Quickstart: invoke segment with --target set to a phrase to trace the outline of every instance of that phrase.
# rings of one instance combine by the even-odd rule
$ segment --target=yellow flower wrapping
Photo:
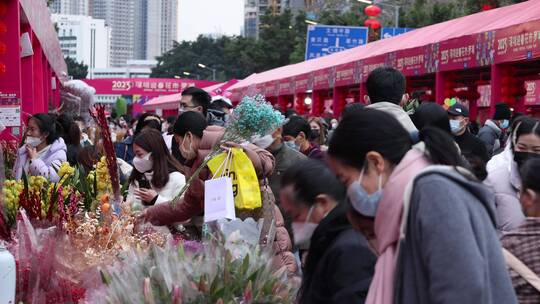
[[[242,149],[235,148],[231,149],[232,155],[232,160],[230,160],[229,164],[224,164],[227,159],[227,152],[222,153],[210,160],[207,165],[214,176],[219,177],[223,175],[229,176],[232,181],[234,198],[235,200],[235,208],[243,210],[251,210],[261,208],[262,204],[262,200],[259,183],[254,167],[250,159]],[[227,174],[223,174],[224,169]]]

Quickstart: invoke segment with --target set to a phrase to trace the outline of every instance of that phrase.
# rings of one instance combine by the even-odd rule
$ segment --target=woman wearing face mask
[[[57,134],[57,124],[54,116],[46,113],[39,113],[29,118],[25,135],[24,145],[19,149],[16,161],[13,169],[13,173],[16,179],[21,179],[24,171],[27,175],[38,176],[43,176],[52,182],[58,182],[60,178],[57,173],[62,163],[67,160],[66,153],[67,149],[63,139]]]
[[[327,130],[326,123],[322,121],[324,120],[321,118],[317,117],[313,117],[308,120],[308,121],[311,128],[311,136],[312,140],[311,141],[315,143],[320,146],[321,146],[325,145],[326,141]]]
[[[282,209],[292,218],[295,244],[298,248],[308,250],[303,269],[302,283],[298,297],[298,303],[364,303],[374,271],[376,256],[369,248],[367,240],[360,234],[356,232],[347,219],[345,201],[346,194],[345,188],[323,163],[315,160],[304,160],[295,164],[286,171],[282,178],[281,199]]]
[[[498,228],[502,231],[510,231],[517,228],[521,225],[525,218],[519,202],[519,192],[521,189],[521,179],[518,171],[527,159],[540,157],[540,120],[530,117],[524,117],[519,120],[513,132],[511,145],[512,159],[506,159],[506,165],[500,165],[495,169],[489,172],[485,183],[492,188],[495,194],[497,211]]]
[[[288,146],[302,153],[308,157],[314,159],[320,160],[324,159],[324,153],[321,149],[317,143],[310,141],[312,137],[312,130],[310,125],[306,119],[299,116],[295,116],[290,118],[288,122],[283,126],[283,131],[282,135],[285,142]]]
[[[211,151],[215,144],[219,142],[223,135],[225,128],[217,126],[207,126],[206,118],[197,112],[188,111],[181,114],[174,125],[174,137],[178,144],[180,153],[185,160],[186,170],[186,179],[190,178]],[[140,219],[159,226],[191,220],[192,224],[200,230],[204,213],[204,182],[212,178],[212,174],[208,168],[204,168],[192,183],[184,194],[182,199],[174,206],[167,204],[156,205],[148,208],[141,214]],[[276,255],[273,262],[277,269],[285,265],[290,273],[295,273],[296,269],[295,259],[290,251],[290,240],[287,232],[283,225],[281,214],[273,202],[267,202],[274,206],[275,221],[277,226],[274,244]],[[242,148],[252,163],[261,185],[261,194],[271,191],[265,180],[272,174],[274,166],[274,160],[271,153],[254,145],[248,144],[246,145],[234,145],[235,147]],[[243,218],[242,213],[238,212],[237,217]],[[273,198],[273,194],[269,195]]]
[[[376,249],[379,254],[373,279],[366,302],[380,304],[405,303],[517,303],[504,261],[495,227],[495,213],[492,194],[468,172],[457,168],[462,162],[456,146],[449,135],[438,129],[430,127],[421,130],[419,136],[420,142],[414,146],[410,136],[397,120],[385,113],[375,110],[364,110],[344,118],[336,130],[329,147],[329,163],[337,175],[348,187],[348,197],[352,206],[349,216],[354,226],[361,230],[365,218],[374,218],[373,232],[376,239]],[[429,167],[434,164],[446,166]]]
[[[137,210],[142,206],[149,206],[170,201],[177,195],[185,184],[185,177],[179,172],[180,168],[180,164],[171,156],[159,131],[151,128],[141,131],[135,138],[133,144],[133,149],[135,156],[133,160],[134,169],[129,178],[129,187],[127,201],[131,203]]]

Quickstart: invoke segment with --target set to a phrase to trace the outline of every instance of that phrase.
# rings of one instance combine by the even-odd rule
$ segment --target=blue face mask
[[[448,122],[450,122],[450,127],[452,134],[456,135],[460,133],[460,131],[462,131],[461,125],[461,121],[460,120],[456,120],[452,119]]]
[[[367,217],[375,217],[379,204],[380,200],[382,196],[382,175],[379,176],[379,181],[378,190],[372,194],[368,194],[365,190],[361,184],[363,176],[363,170],[361,171],[359,180],[352,183],[348,188],[347,194],[353,208],[358,212],[363,215]]]
[[[296,145],[294,140],[290,140],[292,141],[285,141],[284,144],[288,146],[290,148],[294,150],[299,151],[299,147]]]
[[[501,129],[507,129],[509,126],[509,120],[506,120],[506,119],[502,121],[501,126],[500,124]]]

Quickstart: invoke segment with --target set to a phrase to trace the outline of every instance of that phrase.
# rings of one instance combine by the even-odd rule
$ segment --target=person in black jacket
[[[321,303],[364,303],[373,276],[376,257],[369,247],[366,239],[351,226],[347,219],[347,208],[344,202],[346,196],[345,188],[322,162],[309,159],[295,163],[284,173],[282,180],[282,186],[280,194],[283,210],[293,218],[294,243],[298,249],[309,249],[304,257],[302,284],[298,295],[299,303],[308,303],[312,304]]]
[[[469,113],[468,108],[460,104],[456,104],[448,109],[448,114],[450,122],[451,131],[454,137],[454,139],[459,146],[462,154],[467,160],[471,164],[471,168],[476,177],[483,181],[487,176],[486,165],[490,158],[485,145],[482,141],[468,130],[469,120]]]

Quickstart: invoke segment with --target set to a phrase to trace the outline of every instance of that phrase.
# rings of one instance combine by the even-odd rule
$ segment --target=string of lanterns
[[[369,28],[373,30],[377,30],[381,28],[381,24],[379,20],[377,20],[377,18],[381,13],[382,12],[381,8],[376,5],[369,5],[364,9],[364,13],[369,17],[365,20],[364,25]]]

